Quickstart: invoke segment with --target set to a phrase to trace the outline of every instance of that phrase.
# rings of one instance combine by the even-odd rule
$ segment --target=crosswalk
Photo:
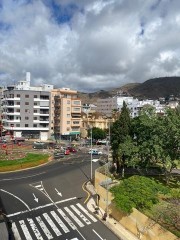
[[[59,237],[65,235],[71,231],[79,229],[91,224],[97,222],[97,219],[93,215],[89,213],[87,209],[83,207],[80,203],[68,206],[47,212],[44,212],[38,216],[34,216],[33,218],[28,217],[24,219],[19,220],[12,222],[12,230],[14,234],[15,240],[36,240],[34,239],[40,240],[51,239]],[[80,240],[76,237],[75,237],[68,240]]]

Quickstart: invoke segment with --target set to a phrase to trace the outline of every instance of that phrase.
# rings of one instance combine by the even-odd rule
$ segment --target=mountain
[[[96,92],[90,93],[86,93],[78,92],[78,96],[82,99],[82,103],[95,103],[98,98],[105,98],[112,97],[117,95],[132,96],[136,97],[140,99],[157,99],[160,97],[165,97],[165,98],[171,95],[173,95],[176,97],[180,97],[180,77],[162,77],[158,78],[150,79],[142,83],[130,83],[118,88],[107,90],[101,90]]]

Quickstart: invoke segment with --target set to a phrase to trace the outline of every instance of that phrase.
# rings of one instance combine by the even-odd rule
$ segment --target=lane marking
[[[64,210],[65,208],[66,212],[68,212],[68,213],[72,218],[73,219],[74,219],[77,224],[81,227],[84,227],[84,225],[74,214],[68,207],[64,207]]]
[[[81,217],[84,222],[88,225],[92,224],[91,223],[78,209],[73,205],[69,206],[76,212],[79,217]]]
[[[102,240],[106,240],[104,239],[103,239],[93,228],[92,231]]]
[[[28,218],[27,219],[27,220],[29,223],[35,235],[38,240],[43,240],[43,239],[36,225],[32,219]]]
[[[60,214],[69,225],[73,230],[76,230],[77,229],[75,225],[73,223],[66,215],[61,209],[57,209]]]
[[[88,195],[84,202],[84,204],[88,201],[90,197],[90,193],[85,189],[85,186],[87,182],[84,182],[82,186],[83,192],[84,190],[87,194]]]
[[[43,174],[47,172],[43,172],[41,173],[35,174],[23,177],[11,178],[4,179],[0,180],[1,181],[6,181],[17,180],[29,178],[36,176],[42,175]]]
[[[4,192],[12,196],[17,199],[21,202],[27,207],[29,211],[31,210],[29,206],[21,199],[15,195],[5,190],[1,189],[0,190],[0,191]]]
[[[54,203],[50,203],[45,205],[39,206],[38,207],[23,211],[14,213],[12,214],[8,214],[7,217],[10,217],[18,215],[32,211],[44,208],[51,206],[55,204],[58,204],[66,202],[77,199],[77,197],[73,197],[71,198],[70,198],[58,201]]]
[[[12,226],[12,231],[16,240],[21,240],[21,238],[18,230],[15,223],[13,221]]]
[[[53,230],[57,236],[63,235],[61,233],[52,220],[47,213],[43,213],[43,215],[46,220]]]
[[[68,234],[69,230],[59,217],[55,212],[56,211],[51,211],[51,215],[52,215],[59,225],[63,230],[66,234],[67,232]]]
[[[20,224],[25,237],[27,240],[33,240],[26,225],[24,221],[25,220],[22,220],[18,222],[20,223]]]
[[[48,229],[45,224],[42,220],[40,216],[39,216],[37,217],[36,218],[36,219],[41,228],[46,236],[49,240],[52,239],[53,239],[53,237]]]
[[[97,222],[97,219],[86,210],[88,209],[86,209],[79,203],[75,204],[90,218],[93,222]]]

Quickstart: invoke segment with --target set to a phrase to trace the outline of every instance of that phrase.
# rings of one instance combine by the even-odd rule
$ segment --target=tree
[[[123,106],[118,120],[113,123],[111,129],[111,142],[112,154],[114,162],[116,162],[117,166],[117,172],[119,172],[120,166],[120,165],[124,165],[125,160],[122,160],[122,154],[118,151],[119,147],[119,144],[123,143],[127,140],[127,136],[129,136],[131,131],[131,120],[129,110],[125,102],[123,102]]]
[[[170,188],[166,187],[152,179],[142,176],[133,176],[129,178],[122,180],[119,185],[115,186],[110,189],[114,197],[113,201],[115,204],[117,208],[126,213],[131,213],[133,208],[137,208],[139,210],[149,209],[154,204],[159,202],[158,194],[161,193],[166,194],[170,192]]]
[[[101,139],[105,139],[106,137],[106,131],[102,129],[95,127],[93,127],[92,130],[92,138],[96,140]],[[89,129],[88,132],[88,136],[91,137],[91,129]]]

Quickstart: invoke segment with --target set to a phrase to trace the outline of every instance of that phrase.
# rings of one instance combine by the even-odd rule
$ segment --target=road
[[[90,177],[90,156],[82,153],[78,153],[69,157],[69,156],[64,159],[55,160],[48,164],[40,167],[28,170],[4,174],[0,174],[0,194],[7,216],[12,222],[12,229],[15,234],[15,239],[30,240],[38,239],[39,240],[51,239],[84,240],[117,240],[118,238],[87,209],[84,203],[87,197],[87,193],[83,190],[82,186]],[[93,172],[98,165],[98,161],[94,159],[93,166]]]

